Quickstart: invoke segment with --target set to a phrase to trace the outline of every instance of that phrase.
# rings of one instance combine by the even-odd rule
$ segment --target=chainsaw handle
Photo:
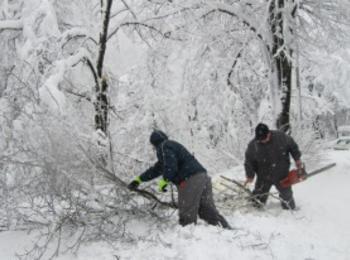
[[[295,164],[297,168],[297,169],[304,168],[305,165],[304,164],[301,160],[300,158],[299,160],[297,160],[296,159]]]
[[[303,162],[300,168],[297,168],[297,173],[299,178],[303,180],[306,179],[307,175],[305,168],[305,164]]]

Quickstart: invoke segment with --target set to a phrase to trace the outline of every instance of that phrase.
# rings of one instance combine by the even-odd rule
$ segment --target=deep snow
[[[320,167],[330,162],[336,162],[337,166],[328,171],[295,186],[294,191],[299,210],[292,212],[280,210],[279,202],[270,198],[265,210],[241,211],[231,212],[225,211],[225,215],[229,221],[236,229],[232,231],[223,230],[217,227],[209,226],[200,221],[198,225],[193,225],[183,228],[177,225],[177,218],[176,213],[170,218],[168,224],[146,223],[142,220],[129,226],[139,238],[137,244],[119,243],[113,246],[101,243],[90,244],[82,247],[77,255],[62,255],[57,258],[61,260],[70,260],[74,259],[85,260],[161,260],[165,259],[190,260],[196,259],[207,260],[256,259],[276,259],[281,260],[310,259],[330,259],[343,260],[350,259],[350,211],[349,207],[350,193],[348,186],[350,182],[350,151],[329,151],[328,157],[319,163]],[[0,260],[15,259],[15,252],[21,252],[29,243],[31,236],[23,232],[0,232]],[[243,179],[243,168],[237,168],[224,174],[239,179]],[[235,171],[235,176],[230,173]]]

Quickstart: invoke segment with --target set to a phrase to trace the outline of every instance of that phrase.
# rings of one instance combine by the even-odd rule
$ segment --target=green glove
[[[166,192],[167,190],[166,188],[169,182],[167,180],[163,179],[161,179],[158,184],[159,191],[162,192]]]
[[[128,187],[130,190],[134,190],[138,188],[138,187],[141,183],[142,181],[140,177],[139,176],[135,178],[128,186]]]

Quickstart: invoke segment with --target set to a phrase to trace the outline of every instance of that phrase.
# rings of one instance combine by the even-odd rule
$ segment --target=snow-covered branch
[[[244,13],[241,9],[241,8],[237,9],[230,5],[223,4],[219,3],[220,4],[211,4],[208,6],[212,9],[206,12],[200,17],[204,18],[210,15],[210,14],[217,13],[217,12],[226,14],[236,18],[240,21],[252,31],[258,38],[264,42],[267,41],[265,40],[263,35],[259,32],[258,26],[254,25],[252,21],[250,21],[250,19],[244,15]]]
[[[19,20],[0,20],[0,32],[4,30],[22,30],[23,28],[23,23],[22,19],[17,19]]]
[[[96,45],[98,44],[96,40],[93,37],[87,30],[83,30],[79,28],[72,28],[74,29],[67,30],[63,33],[61,34],[60,39],[61,45],[63,49],[70,41],[71,41],[75,39],[84,38],[90,40]]]
[[[55,62],[55,64],[52,75],[45,80],[44,86],[40,88],[39,92],[40,92],[41,99],[45,101],[50,107],[53,107],[50,101],[54,101],[54,102],[61,112],[63,112],[64,102],[65,104],[65,98],[63,94],[59,89],[59,85],[63,80],[66,70],[76,65],[80,62],[85,60],[86,58],[90,56],[86,49],[80,49],[76,54],[72,55],[65,59],[60,60]]]

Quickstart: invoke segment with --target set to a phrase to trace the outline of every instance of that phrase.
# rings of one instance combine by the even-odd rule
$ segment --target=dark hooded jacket
[[[253,178],[256,173],[259,180],[265,180],[273,183],[277,183],[288,175],[290,164],[290,154],[294,160],[299,160],[301,156],[298,146],[292,138],[283,132],[279,131],[271,131],[271,140],[267,143],[263,144],[254,139],[249,143],[245,155],[245,162],[244,164],[247,178]]]
[[[156,147],[156,151],[158,160],[153,167],[151,167],[142,174],[141,173],[140,177],[142,181],[148,181],[162,175],[164,179],[172,182],[177,185],[191,176],[198,173],[204,173],[207,171],[188,150],[184,146],[177,142],[168,139],[164,133],[160,131],[156,131],[152,133],[150,140],[152,144]]]

